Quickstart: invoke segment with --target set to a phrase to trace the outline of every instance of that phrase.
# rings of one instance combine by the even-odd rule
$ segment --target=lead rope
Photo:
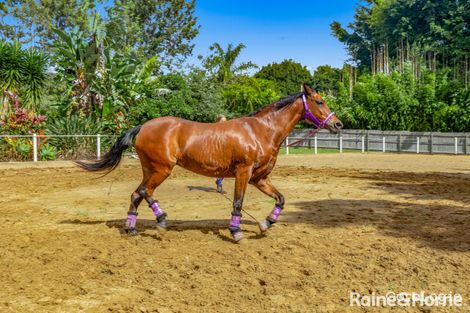
[[[254,220],[256,223],[260,223],[259,222],[254,216],[249,213],[244,209],[242,208],[241,210]],[[225,193],[219,193],[223,196],[229,201],[232,203],[233,203],[233,200],[229,197],[224,194]]]
[[[316,134],[321,130],[320,128],[316,128],[305,137],[301,139],[287,145],[287,147],[289,147],[297,145],[306,140],[310,137]]]

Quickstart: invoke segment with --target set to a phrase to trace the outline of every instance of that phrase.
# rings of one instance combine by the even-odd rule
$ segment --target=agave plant
[[[46,73],[46,67],[48,60],[47,56],[42,52],[33,48],[27,50],[23,50],[19,42],[8,43],[0,41],[0,87],[2,103],[2,108],[0,116],[2,120],[8,112],[12,103],[16,102],[18,98],[22,100],[22,104],[32,110],[37,110],[47,80]]]
[[[75,135],[94,135],[99,134],[102,130],[101,124],[96,122],[92,117],[84,117],[76,115],[72,115],[68,117],[60,117],[48,123],[46,129],[46,134],[49,135],[61,135],[60,136],[48,138],[48,143],[58,149],[59,153],[66,158],[70,157],[94,155],[94,151],[96,146],[95,136],[83,137],[79,137]]]
[[[46,71],[45,69],[49,58],[41,51],[34,49],[30,49],[24,52],[24,60],[22,92],[23,105],[35,111],[37,110],[40,102],[47,79]]]

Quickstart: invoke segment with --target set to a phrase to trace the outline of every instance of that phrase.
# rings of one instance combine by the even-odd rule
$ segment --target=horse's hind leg
[[[157,219],[159,226],[165,228],[166,226],[166,213],[160,208],[159,203],[152,198],[152,195],[156,187],[157,187],[168,177],[171,172],[171,168],[166,170],[159,169],[158,171],[152,173],[143,179],[142,183],[139,186],[131,195],[131,202],[126,224],[126,232],[133,235],[137,235],[136,226],[137,214],[137,209],[139,205],[142,201],[144,199],[148,202],[149,206],[153,211]]]
[[[167,214],[162,210],[158,201],[153,199],[152,196],[155,189],[171,174],[172,166],[167,168],[158,168],[158,170],[152,173],[150,178],[143,187],[140,191],[140,195],[146,200],[153,212],[157,220],[158,226],[166,230],[166,218]]]
[[[273,186],[269,178],[267,177],[255,182],[250,182],[255,186],[261,191],[267,195],[275,199],[276,203],[269,216],[264,220],[259,223],[260,231],[265,232],[269,228],[275,223],[276,223],[279,217],[284,206],[285,200],[284,196]]]
[[[137,210],[139,205],[143,199],[144,198],[140,195],[140,191],[144,183],[140,183],[142,184],[132,193],[130,207],[128,213],[125,229],[126,232],[132,235],[136,235],[137,233],[136,228],[137,214],[138,216]]]

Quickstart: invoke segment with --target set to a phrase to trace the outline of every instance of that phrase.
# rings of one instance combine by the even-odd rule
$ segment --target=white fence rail
[[[470,154],[470,133],[413,132],[393,131],[385,131],[343,130],[340,135],[331,134],[326,130],[322,130],[315,135],[299,143],[296,147],[310,149],[316,154],[322,149],[332,149],[337,150],[341,153],[350,150],[356,150],[364,153],[369,151],[406,153],[451,154]],[[72,138],[77,140],[82,139],[94,140],[93,148],[88,147],[88,152],[92,152],[98,160],[101,157],[103,148],[103,140],[112,141],[115,136],[98,134],[94,135],[44,135],[32,134],[30,135],[0,135],[0,143],[7,138],[18,139],[24,139],[30,141],[32,149],[29,160],[37,162],[40,157],[39,148],[42,143],[47,142],[54,142],[54,140]],[[287,155],[290,151],[288,146],[289,142],[293,142],[305,138],[311,129],[299,129],[292,132],[286,139],[284,146]]]
[[[373,151],[382,152],[412,153],[445,154],[470,154],[470,133],[457,133],[423,132],[387,131],[344,130],[338,135],[331,134],[326,130],[321,130],[316,136],[309,138],[297,145],[297,147],[312,149],[314,153],[318,153],[318,149],[333,149],[337,150],[341,153],[345,150],[355,150],[363,152]],[[292,131],[288,138],[290,143],[306,137],[310,130],[305,129]]]
[[[99,134],[93,135],[46,135],[32,134],[30,135],[0,135],[0,142],[1,142],[8,138],[13,139],[21,139],[25,140],[31,144],[32,152],[32,161],[37,162],[39,155],[39,148],[42,143],[47,143],[55,141],[53,140],[64,139],[62,140],[71,139],[79,140],[82,139],[89,139],[94,140],[94,147],[93,151],[97,159],[101,159],[102,143],[102,138],[112,138],[117,136],[111,135],[103,135]]]

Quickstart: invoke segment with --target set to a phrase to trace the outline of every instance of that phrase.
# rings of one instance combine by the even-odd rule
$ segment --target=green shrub
[[[40,154],[41,160],[53,160],[56,158],[57,150],[55,147],[47,143],[43,145],[42,145],[40,150]]]

